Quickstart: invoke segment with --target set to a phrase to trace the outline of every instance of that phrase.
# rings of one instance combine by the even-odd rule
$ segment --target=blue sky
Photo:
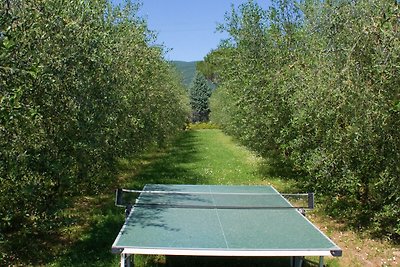
[[[232,3],[236,6],[248,0],[142,0],[142,4],[139,14],[147,20],[149,29],[158,32],[157,44],[163,44],[166,48],[171,49],[165,56],[167,60],[195,61],[203,59],[205,55],[213,49],[217,48],[220,40],[226,38],[226,35],[216,32],[217,23],[222,23],[224,20],[224,14],[229,11]],[[262,7],[267,8],[270,2],[269,0],[256,0]],[[115,3],[124,2],[121,0],[111,0]]]

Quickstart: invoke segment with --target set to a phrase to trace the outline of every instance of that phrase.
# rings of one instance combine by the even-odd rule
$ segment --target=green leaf
[[[3,46],[7,49],[9,50],[10,49],[15,46],[15,42],[7,37],[6,36],[3,40]]]

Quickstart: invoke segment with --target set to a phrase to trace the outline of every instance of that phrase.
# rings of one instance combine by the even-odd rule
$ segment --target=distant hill
[[[182,75],[183,82],[188,88],[191,83],[195,75],[196,69],[196,65],[197,61],[188,62],[182,61],[172,61],[171,63],[176,66],[177,69]]]

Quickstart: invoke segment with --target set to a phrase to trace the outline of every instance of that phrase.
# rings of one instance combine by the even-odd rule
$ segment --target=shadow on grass
[[[286,179],[296,179],[300,175],[298,172],[294,171],[293,165],[287,160],[279,153],[277,153],[271,152],[271,154],[264,156],[264,160],[262,164],[260,164],[259,169],[259,173],[265,177],[274,176],[280,177]]]
[[[202,257],[186,256],[184,257],[172,256],[167,257],[166,265],[169,267],[183,267],[187,266],[206,267],[218,267],[222,266],[239,267],[246,267],[250,266],[255,267],[265,267],[269,266],[276,267],[286,267],[290,266],[290,258],[276,257]]]
[[[145,184],[203,184],[207,183],[207,179],[189,167],[191,163],[195,164],[198,159],[197,150],[196,148],[199,141],[193,131],[186,131],[164,152],[156,155],[144,156],[145,159],[150,156],[151,162],[136,173],[129,174],[129,170],[124,170],[127,174],[125,179],[126,181],[124,186],[136,189],[142,189]]]
[[[55,260],[57,266],[117,266],[119,257],[111,253],[111,246],[120,229],[124,217],[122,211],[114,206],[113,200],[111,197],[106,199],[107,203],[100,203],[99,206],[91,207],[92,209],[96,209],[89,227],[90,231],[84,231],[80,239],[73,244],[68,251],[67,251]]]
[[[262,161],[258,166],[258,172],[261,177],[265,180],[270,181],[279,189],[284,190],[280,192],[293,193],[304,192],[308,192],[309,186],[306,182],[306,174],[294,168],[293,164],[287,160],[286,160],[280,155],[276,153],[272,153],[272,154],[264,157]]]
[[[66,208],[62,215],[57,218],[58,224],[50,226],[44,222],[43,229],[41,232],[24,236],[13,236],[11,245],[12,251],[17,251],[17,256],[6,258],[2,258],[0,253],[0,266],[118,266],[118,256],[111,254],[111,246],[113,241],[117,235],[124,217],[120,209],[114,207],[112,193],[108,196],[97,199],[97,197],[88,197],[86,203],[79,203],[74,208]],[[1,264],[3,260],[6,264]]]

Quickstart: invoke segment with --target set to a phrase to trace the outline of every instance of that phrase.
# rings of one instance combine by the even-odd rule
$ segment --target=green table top
[[[142,193],[137,200],[138,204],[149,203],[154,204],[165,203],[171,206],[134,206],[112,247],[112,251],[130,254],[192,255],[229,256],[322,256],[330,255],[341,256],[341,249],[335,244],[298,211],[294,208],[271,186],[234,186],[212,185],[145,185],[144,191],[168,191],[181,192],[177,194],[150,194]],[[211,208],[211,206],[236,206],[239,208]],[[267,206],[284,208],[257,209],[256,207]],[[206,206],[210,208],[197,208],[192,206]],[[242,206],[251,208],[245,210]]]

